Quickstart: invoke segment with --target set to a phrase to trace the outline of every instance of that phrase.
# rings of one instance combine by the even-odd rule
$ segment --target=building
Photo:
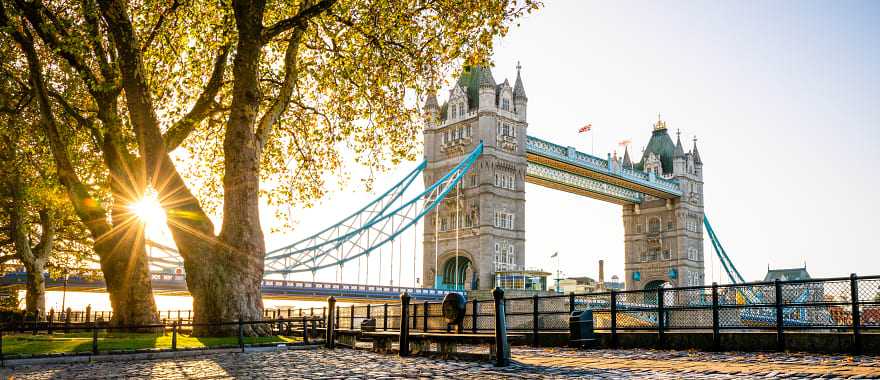
[[[424,286],[442,288],[487,289],[495,285],[496,272],[524,271],[524,190],[526,166],[525,142],[527,127],[527,99],[518,65],[517,77],[513,86],[506,80],[497,84],[490,69],[479,66],[465,67],[455,85],[449,91],[448,101],[440,105],[433,94],[428,97],[424,107],[426,115],[425,144],[425,157],[428,163],[423,176],[426,187],[446,173],[481,142],[485,145],[483,152],[458,188],[453,190],[442,204],[426,216],[424,226],[424,251],[423,270]]]
[[[682,193],[681,198],[665,200],[646,195],[642,203],[623,205],[623,221],[625,233],[625,261],[626,289],[651,289],[667,283],[671,286],[683,286],[702,285],[704,281],[703,224],[703,165],[694,139],[693,148],[688,152],[684,152],[679,133],[675,144],[669,136],[666,123],[658,117],[658,121],[654,124],[651,138],[639,162],[632,163],[627,149],[618,163],[625,170],[641,171],[653,176],[676,180]]]

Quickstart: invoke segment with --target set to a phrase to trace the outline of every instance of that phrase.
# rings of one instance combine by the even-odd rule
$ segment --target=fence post
[[[349,328],[351,329],[355,329],[354,323],[355,309],[353,303],[350,307],[350,317],[349,319],[350,323]]]
[[[388,304],[387,302],[383,304],[383,330],[386,331],[388,330]]]
[[[417,303],[412,303],[412,329],[417,329],[418,325],[417,321],[419,306]],[[407,323],[410,323],[409,319],[408,321],[407,319]]]
[[[720,350],[720,329],[719,306],[718,286],[717,282],[712,282],[712,313],[713,349],[716,351]]]
[[[784,351],[785,347],[784,334],[783,303],[782,285],[779,279],[774,279],[775,295],[775,304],[776,322],[777,344],[777,351]]]
[[[310,344],[310,335],[307,322],[307,317],[303,316],[302,318],[303,332],[303,343],[306,345]]]
[[[53,332],[53,322],[55,313],[54,308],[51,308],[47,319],[47,332],[50,336]]]
[[[99,351],[98,350],[98,323],[97,318],[94,323],[93,321],[92,328],[92,351],[93,355],[98,355]]]
[[[69,333],[70,331],[70,321],[72,313],[72,308],[68,307],[65,314],[64,326],[64,330],[65,334]]]
[[[533,346],[538,347],[539,345],[539,339],[538,335],[539,329],[539,299],[537,294],[533,296],[533,308],[532,335]]]
[[[366,319],[371,319],[371,306],[372,305],[368,304],[366,306]]]
[[[38,333],[38,325],[40,313],[40,309],[36,309],[34,315],[33,331],[33,335],[37,335]]]
[[[618,294],[613,288],[610,292],[610,301],[611,339],[611,344],[612,348],[617,348],[619,343],[618,339],[617,328],[617,300]]]
[[[424,326],[423,331],[427,332],[428,330],[429,307],[428,301],[425,301],[424,304],[423,317],[424,315],[423,328]]]
[[[505,307],[504,292],[500,287],[496,287],[493,292],[495,315],[495,352],[496,356],[495,366],[500,367],[508,366],[510,361],[510,353],[508,345]]]
[[[244,341],[243,322],[240,316],[238,322],[238,342],[241,352],[244,352]]]
[[[335,347],[334,335],[335,323],[336,322],[335,317],[339,316],[334,314],[337,308],[335,305],[336,301],[335,297],[331,296],[327,300],[328,304],[326,318],[327,318],[326,327],[326,331],[325,344],[326,348],[331,349]]]
[[[178,327],[179,321],[174,321],[172,324],[172,343],[171,341],[172,347],[172,351],[176,351],[177,349],[177,337]],[[163,330],[164,328],[164,323],[163,325]]]
[[[573,314],[576,308],[575,305],[575,300],[576,300],[575,296],[575,292],[571,292],[569,295],[569,317]]]
[[[477,322],[478,324],[478,303],[476,299],[472,299],[472,333],[476,334],[478,331]]]
[[[657,317],[658,337],[658,344],[661,349],[665,346],[664,319],[664,288],[661,286],[657,288],[657,301],[658,299],[657,308],[658,313]]]
[[[403,292],[400,297],[401,302],[400,307],[400,323],[399,346],[399,356],[404,357],[409,356],[410,352],[409,341],[409,320],[408,316],[411,297],[407,292]]]
[[[89,323],[91,318],[91,306],[92,305],[88,304],[85,310],[85,323]]]
[[[335,311],[335,320],[334,329],[339,329],[341,325],[340,324],[341,315],[340,310],[340,306],[336,306]],[[334,339],[335,337],[335,332],[334,334]],[[335,344],[334,342],[334,346],[335,348]]]
[[[852,350],[855,355],[861,354],[862,349],[861,334],[861,324],[859,300],[859,294],[857,276],[854,272],[850,275],[851,295],[851,310],[852,316],[853,338],[853,346]]]

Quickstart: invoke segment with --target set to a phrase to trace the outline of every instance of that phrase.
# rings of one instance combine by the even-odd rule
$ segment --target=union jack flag
[[[578,133],[585,133],[591,130],[593,124],[589,123],[588,124],[582,127],[578,130]]]

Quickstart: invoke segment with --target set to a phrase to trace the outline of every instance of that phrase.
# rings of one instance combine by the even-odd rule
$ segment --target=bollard
[[[38,323],[40,314],[38,309],[35,310],[34,318],[33,331],[33,335],[37,335],[38,333]]]
[[[494,304],[495,308],[495,352],[496,356],[495,366],[500,367],[508,366],[510,361],[510,352],[508,344],[507,334],[506,317],[504,297],[504,292],[500,287],[496,287],[493,291]]]
[[[387,302],[383,304],[383,330],[386,331],[388,330],[388,306]]]
[[[851,295],[851,305],[852,325],[853,331],[852,350],[853,354],[858,355],[862,353],[861,330],[861,321],[859,301],[859,294],[857,276],[854,272],[850,275]]]
[[[618,294],[613,288],[610,293],[610,303],[611,337],[611,344],[612,348],[618,348],[618,344],[617,325],[617,300]]]
[[[423,314],[424,318],[423,325],[423,331],[427,332],[428,330],[429,309],[429,305],[427,301],[425,301],[424,304],[424,309]]]
[[[241,318],[242,317],[239,317],[238,322],[238,342],[241,352],[245,351],[244,343],[244,339],[243,322]]]
[[[775,303],[777,346],[777,351],[785,351],[783,308],[783,295],[780,279],[774,279],[775,295]]]
[[[399,356],[405,357],[410,355],[409,336],[409,309],[411,297],[406,291],[400,295],[401,302],[400,307],[400,323],[399,346]]]
[[[712,312],[713,334],[713,348],[716,352],[720,350],[720,328],[719,307],[718,286],[717,282],[712,282]]]
[[[174,321],[172,324],[172,339],[171,343],[172,347],[172,351],[176,351],[177,349],[177,341],[178,325],[179,321]],[[164,322],[163,324],[163,330],[164,328]]]
[[[327,302],[328,302],[326,318],[326,329],[325,346],[329,349],[333,349],[335,345],[334,337],[335,321],[334,317],[338,317],[338,315],[334,316],[334,312],[336,311],[337,307],[335,306],[336,302],[335,296],[329,296]]]
[[[537,293],[533,298],[532,333],[532,341],[534,347],[539,347],[539,338],[538,334],[539,330],[539,299]]]
[[[303,343],[306,345],[310,344],[309,337],[310,339],[310,334],[308,328],[306,317],[302,317],[303,333]]]
[[[657,313],[658,343],[660,348],[663,348],[665,344],[664,321],[664,290],[662,286],[657,288]]]
[[[478,325],[478,303],[476,299],[472,299],[472,333],[476,334],[478,330],[477,323]]]

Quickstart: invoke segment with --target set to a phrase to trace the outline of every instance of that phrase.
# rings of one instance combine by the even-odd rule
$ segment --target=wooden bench
[[[413,332],[409,333],[410,351],[411,354],[430,352],[433,343],[437,343],[439,352],[443,354],[449,354],[457,352],[457,348],[458,344],[489,344],[491,354],[494,355],[495,349],[495,338],[494,334],[464,334],[421,332]],[[373,341],[373,350],[380,353],[390,353],[392,349],[392,344],[399,341],[399,332],[393,331],[379,331],[375,332],[362,332],[356,336],[361,338],[365,338]],[[525,335],[515,334],[508,334],[508,341],[513,341],[525,339]]]

